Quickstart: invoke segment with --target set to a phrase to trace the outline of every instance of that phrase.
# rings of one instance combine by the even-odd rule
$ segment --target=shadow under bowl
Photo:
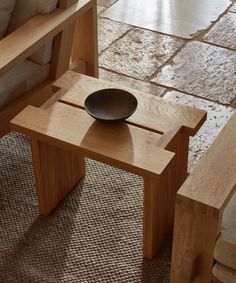
[[[132,94],[124,90],[120,89],[109,88],[107,89],[103,89],[96,91],[92,93],[86,98],[85,103],[85,109],[87,113],[96,119],[108,122],[114,122],[121,121],[127,118],[132,115],[135,111],[137,107],[138,103],[136,97]]]

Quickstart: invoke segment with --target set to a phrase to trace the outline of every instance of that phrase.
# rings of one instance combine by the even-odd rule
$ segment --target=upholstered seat
[[[11,70],[1,77],[0,78],[0,108],[11,102],[22,95],[47,79],[49,75],[50,68],[49,64],[40,65],[30,60],[24,60],[23,62],[17,65]]]
[[[4,106],[41,83],[49,77],[50,69],[49,64],[51,59],[53,40],[51,39],[47,44],[34,53],[27,59],[12,69],[0,78],[0,107]],[[8,0],[8,2],[4,1],[0,5],[0,10],[2,4],[2,11],[5,11],[5,17],[3,21],[4,31],[2,28],[2,37],[6,36],[21,26],[33,17],[40,13],[43,14],[48,14],[54,11],[58,3],[58,0],[48,0],[44,1],[40,0]]]

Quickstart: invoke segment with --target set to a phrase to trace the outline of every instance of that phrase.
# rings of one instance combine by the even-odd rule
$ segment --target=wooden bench
[[[232,214],[232,208],[236,217],[236,197],[231,198],[234,193],[236,186],[236,114],[235,112],[206,154],[200,161],[197,167],[186,180],[180,189],[177,194],[176,201],[174,231],[172,259],[171,278],[171,283],[185,283],[194,282],[205,283],[211,281],[214,256],[216,242],[218,236],[221,231],[222,226],[226,229],[225,225],[229,226],[227,216]],[[225,264],[226,260],[222,258],[220,261]],[[236,246],[236,233],[234,243]],[[233,274],[236,275],[236,267]],[[228,254],[223,257],[232,256]],[[223,211],[227,212],[226,216]],[[226,281],[229,282],[236,282],[236,281]],[[226,228],[231,230],[231,227]]]
[[[206,112],[195,108],[175,104],[156,96],[125,88],[136,96],[138,100],[138,106],[136,112],[124,122],[112,124],[97,122],[84,111],[84,101],[91,92],[104,88],[116,88],[120,86],[69,71],[54,83],[54,87],[64,94],[58,102],[50,101],[41,109],[29,106],[12,120],[12,129],[25,133],[30,137],[40,210],[41,214],[48,215],[75,185],[85,173],[84,164],[84,156],[97,160],[142,176],[144,180],[144,256],[150,258],[154,256],[163,239],[173,228],[175,197],[177,191],[187,176],[187,171],[189,136],[195,134],[206,118]]]

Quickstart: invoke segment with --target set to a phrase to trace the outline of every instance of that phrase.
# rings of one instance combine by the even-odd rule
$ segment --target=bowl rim
[[[131,92],[124,89],[116,88],[112,87],[114,88],[106,88],[100,89],[90,93],[86,98],[84,102],[84,107],[87,113],[91,116],[97,120],[105,121],[109,122],[108,121],[112,122],[113,121],[122,121],[126,119],[132,115],[136,110],[138,105],[138,101],[135,95],[131,93]],[[104,118],[96,115],[92,112],[90,110],[88,106],[88,100],[95,95],[99,95],[100,94],[104,91],[113,91],[111,90],[119,91],[123,93],[125,93],[130,96],[129,97],[133,99],[134,103],[134,106],[128,115],[124,115],[118,118],[113,118],[115,119],[109,118]],[[117,95],[119,95],[118,93]]]

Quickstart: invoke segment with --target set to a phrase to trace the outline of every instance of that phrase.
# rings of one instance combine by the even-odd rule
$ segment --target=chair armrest
[[[38,15],[34,17],[16,30],[0,41],[0,77],[4,74],[17,64],[21,62],[46,43],[49,39],[53,37],[68,27],[71,23],[75,22],[80,15],[82,13],[93,5],[94,5],[94,1],[85,0],[81,0],[66,9],[58,8],[52,13],[48,15]]]
[[[200,161],[197,167],[191,175],[187,179],[177,194],[178,198],[187,198],[191,201],[198,202],[202,207],[206,206],[220,212],[224,209],[235,189],[236,181],[236,148],[235,144],[236,140],[236,111],[230,119],[205,155]]]
[[[195,282],[210,282],[212,272],[213,256],[216,239],[221,229],[221,222],[224,209],[235,190],[236,178],[236,149],[235,145],[236,137],[236,111],[230,119],[214,142],[211,147],[200,161],[197,167],[190,175],[177,193],[175,213],[174,235],[172,257],[171,280],[172,283],[182,282],[180,283]]]

